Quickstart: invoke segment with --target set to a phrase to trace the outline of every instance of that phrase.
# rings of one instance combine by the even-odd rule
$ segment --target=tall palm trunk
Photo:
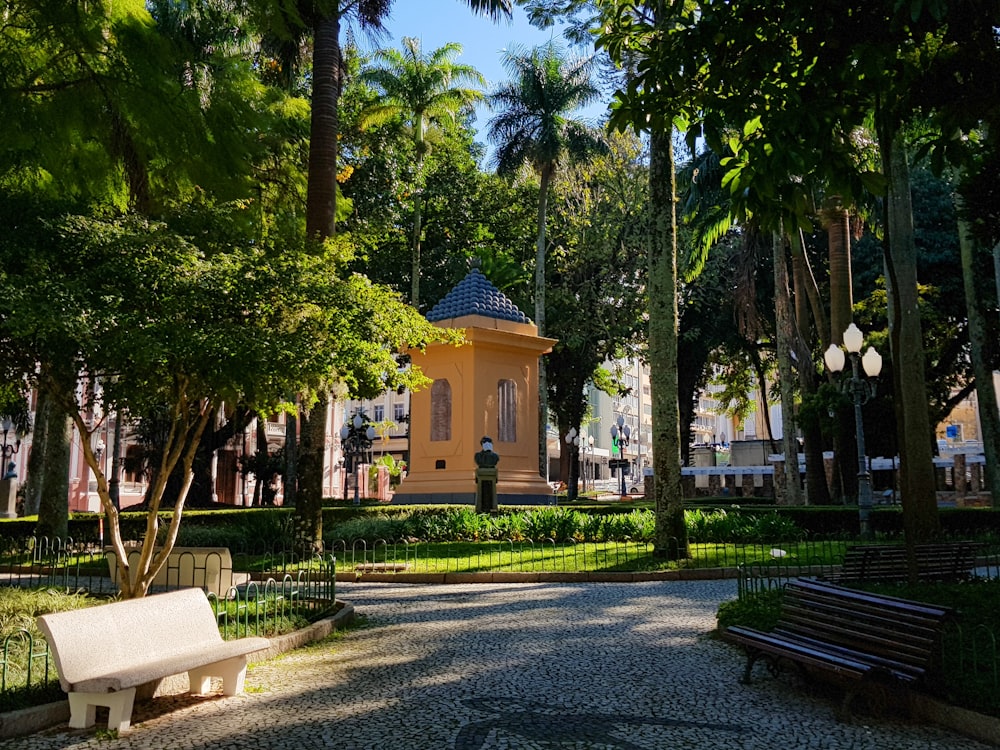
[[[678,371],[678,342],[679,320],[677,286],[676,179],[672,135],[670,131],[653,130],[650,137],[650,202],[652,217],[649,244],[649,345],[654,483],[654,506],[655,522],[654,557],[673,560],[687,558],[688,549],[681,482],[681,448]]]
[[[814,333],[826,331],[826,318],[819,301],[819,294],[800,232],[794,230],[790,236],[795,295],[796,345],[797,370],[800,389],[803,398],[815,395],[818,387],[816,370],[812,363],[812,343]],[[804,499],[807,504],[826,505],[831,501],[823,459],[823,443],[821,430],[817,422],[803,428],[804,451],[806,466],[806,493]],[[816,326],[811,325],[813,319]]]
[[[830,343],[839,346],[843,344],[843,333],[853,321],[853,286],[851,265],[850,222],[849,212],[840,203],[839,197],[834,197],[826,213],[828,224],[828,253],[830,300]],[[836,465],[835,486],[840,485],[840,494],[856,494],[857,483],[856,479],[857,469],[851,446],[855,444],[854,431],[850,418],[838,419],[836,433],[834,437],[834,453]]]
[[[412,277],[411,288],[411,303],[413,307],[419,309],[421,263],[421,234],[423,191],[422,187],[418,187],[414,200],[414,220],[412,234],[412,258],[411,273]]]
[[[789,505],[801,505],[801,496],[798,468],[798,446],[796,432],[793,380],[794,376],[791,360],[791,353],[796,345],[785,252],[784,237],[780,231],[775,231],[772,236],[776,315],[776,356],[778,364],[782,412],[783,448],[785,467],[783,486],[775,488],[778,503]]]
[[[422,213],[424,194],[423,168],[425,147],[423,113],[417,112],[414,119],[415,135],[415,148],[417,156],[416,169],[416,187],[414,195],[414,214],[411,245],[411,303],[413,307],[419,309],[421,258]]]
[[[993,508],[1000,506],[1000,413],[993,381],[993,372],[985,356],[987,329],[981,311],[975,287],[975,274],[973,263],[976,246],[968,223],[959,218],[959,232],[961,263],[971,347],[971,357],[975,375],[977,398],[985,458],[985,484],[991,495]],[[960,217],[964,215],[961,196],[955,195],[956,212]]]
[[[830,213],[830,219],[828,230],[828,252],[830,295],[830,339],[833,344],[842,345],[842,334],[852,322],[853,294],[851,265],[850,222],[848,210],[838,204]]]
[[[554,166],[547,164],[540,171],[540,191],[537,215],[537,228],[535,274],[535,322],[539,336],[545,336],[545,308],[546,224],[547,206],[549,186],[554,172]],[[545,357],[540,357],[538,364],[538,397],[539,475],[547,477],[547,462],[548,382]]]
[[[338,114],[338,104],[341,87],[340,14],[335,8],[328,16],[317,21],[314,32],[312,103],[306,217],[307,237],[312,240],[324,240],[335,233]],[[317,549],[322,539],[322,487],[330,394],[321,392],[315,405],[308,412],[301,415],[301,440],[298,451],[299,482],[296,494],[296,517],[300,542]]]
[[[880,146],[889,187],[887,205],[887,240],[884,251],[888,297],[888,317],[893,366],[898,441],[900,449],[900,485],[907,545],[912,545],[933,539],[940,529],[937,508],[931,443],[932,439],[924,370],[925,366],[917,286],[916,257],[908,166],[904,137],[896,128],[880,132]]]
[[[315,25],[313,59],[313,76],[306,212],[307,234],[310,239],[322,240],[333,235],[335,230],[338,116],[338,102],[341,88],[340,15],[335,9],[330,15],[318,20]]]

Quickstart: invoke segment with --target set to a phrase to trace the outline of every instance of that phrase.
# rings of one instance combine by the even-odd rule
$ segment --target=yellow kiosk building
[[[425,352],[412,351],[412,361],[433,381],[432,386],[412,394],[410,406],[410,449],[407,475],[395,493],[393,503],[475,503],[475,457],[483,437],[488,435],[498,456],[497,501],[502,504],[534,504],[551,501],[551,489],[538,472],[538,357],[551,351],[555,340],[537,336],[537,327],[475,267],[426,315],[429,321],[446,328],[464,329],[467,343],[458,347],[446,344],[430,345]]]

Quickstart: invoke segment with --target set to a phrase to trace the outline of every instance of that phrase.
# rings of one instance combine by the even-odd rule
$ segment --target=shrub
[[[765,631],[771,631],[777,624],[780,614],[783,590],[779,589],[772,589],[745,596],[741,599],[724,602],[720,605],[717,615],[718,624],[720,628],[736,625],[748,626]]]

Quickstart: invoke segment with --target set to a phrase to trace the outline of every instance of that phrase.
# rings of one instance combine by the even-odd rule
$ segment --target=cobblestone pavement
[[[245,696],[172,697],[137,706],[132,731],[117,740],[97,731],[60,728],[0,744],[0,750],[49,750],[67,748],[175,750],[309,750],[316,747],[352,750],[543,750],[654,750],[699,748],[863,750],[974,749],[987,746],[931,726],[861,715],[846,723],[835,722],[831,698],[814,695],[789,676],[775,680],[763,670],[750,688],[738,684],[744,661],[734,648],[707,637],[719,602],[735,596],[734,581],[613,584],[491,584],[439,586],[362,583],[338,585],[338,593],[367,618],[367,625],[338,639],[296,651],[250,668]]]

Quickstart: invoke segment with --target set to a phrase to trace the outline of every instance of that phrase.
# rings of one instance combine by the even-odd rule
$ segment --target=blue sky
[[[383,46],[400,47],[400,39],[404,36],[420,38],[422,50],[434,50],[450,42],[459,42],[463,47],[463,52],[457,61],[477,68],[487,80],[489,89],[507,78],[501,62],[502,51],[512,43],[530,48],[547,42],[554,37],[558,39],[560,34],[559,28],[541,31],[528,24],[523,8],[515,7],[513,22],[494,22],[487,18],[474,14],[463,0],[396,0],[386,25],[391,37],[382,42]],[[491,114],[485,104],[477,108],[477,124],[480,134],[479,140],[485,143],[485,126]],[[589,108],[579,116],[590,119],[599,117],[606,107],[602,106]],[[363,46],[370,45],[367,41],[359,40]]]

